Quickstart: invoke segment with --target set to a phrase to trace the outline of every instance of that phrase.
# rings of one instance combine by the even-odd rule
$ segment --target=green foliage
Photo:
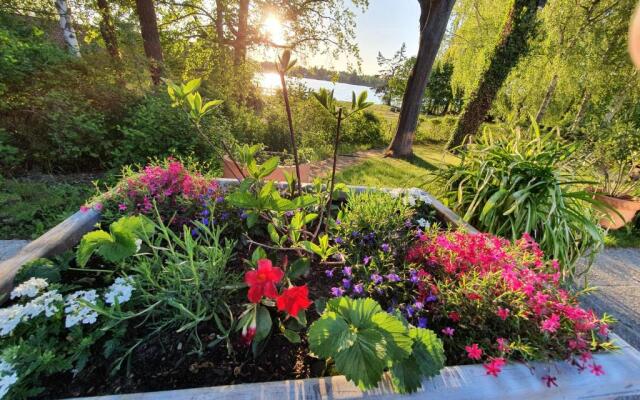
[[[103,230],[97,230],[85,234],[81,240],[76,252],[76,260],[79,266],[84,267],[93,253],[96,252],[109,262],[118,263],[135,254],[139,249],[140,243],[142,239],[152,234],[154,227],[152,223],[145,216],[126,216],[111,224],[109,233]]]
[[[81,183],[56,183],[45,180],[15,179],[4,179],[0,176],[0,239],[31,239],[35,238],[62,221],[73,213],[77,212],[79,208],[93,192],[93,188],[89,185]]]
[[[351,299],[343,296],[329,301],[321,317],[310,326],[309,333],[309,345],[312,352],[323,358],[330,358],[334,360],[336,369],[363,390],[373,389],[378,385],[386,368],[390,371],[395,389],[402,393],[414,392],[421,387],[422,378],[436,376],[443,367],[445,359],[442,343],[433,332],[423,329],[410,326],[399,316],[386,313],[373,299]]]
[[[383,136],[381,120],[373,113],[369,111],[365,111],[357,114],[345,122],[343,133],[341,136],[341,143],[357,145],[360,144],[368,145],[372,147],[378,147],[384,145],[385,139]]]
[[[61,267],[50,260],[42,258],[38,258],[22,265],[16,274],[14,280],[14,285],[17,285],[31,278],[39,278],[46,279],[49,284],[61,282]]]
[[[591,250],[593,255],[603,243],[603,236],[591,207],[593,202],[592,195],[577,186],[575,174],[569,171],[567,161],[577,146],[563,144],[553,131],[543,136],[535,124],[528,134],[517,130],[507,133],[485,131],[476,143],[463,152],[461,164],[438,172],[437,177],[445,189],[444,195],[452,208],[478,229],[514,240],[520,238],[525,231],[533,236],[547,256],[559,259],[565,278],[573,274],[573,265],[580,256]]]

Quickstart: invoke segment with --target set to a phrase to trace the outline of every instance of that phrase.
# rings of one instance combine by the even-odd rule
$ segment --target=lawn
[[[420,187],[432,193],[436,192],[436,188],[431,181],[432,177],[430,172],[447,165],[457,162],[457,158],[444,151],[441,145],[426,144],[414,146],[414,156],[408,159],[379,158],[369,159],[360,164],[346,168],[337,174],[337,180],[348,184],[390,188],[395,187]]]

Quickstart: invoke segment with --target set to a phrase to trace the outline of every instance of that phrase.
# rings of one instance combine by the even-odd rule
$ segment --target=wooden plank
[[[228,400],[271,399],[294,400],[367,399],[402,399],[490,400],[510,398],[521,400],[560,399],[613,399],[623,396],[640,395],[640,353],[617,336],[613,335],[621,350],[615,353],[596,354],[593,359],[605,369],[605,375],[597,377],[585,370],[581,373],[567,362],[541,363],[531,363],[532,369],[520,363],[506,365],[498,377],[489,376],[481,365],[471,365],[445,368],[440,375],[424,381],[422,389],[417,393],[401,396],[393,392],[388,376],[376,390],[362,392],[343,376],[234,385],[96,397],[83,399],[108,400],[152,399],[157,400],[198,400],[205,399]],[[557,387],[547,387],[541,378],[549,373],[557,378]]]
[[[23,248],[19,253],[8,259],[0,263],[0,295],[8,294],[12,289],[14,277],[21,266],[28,262],[38,258],[49,257],[59,254],[75,246],[86,232],[91,231],[99,219],[100,214],[91,208],[90,210],[83,212],[79,211],[74,214]]]

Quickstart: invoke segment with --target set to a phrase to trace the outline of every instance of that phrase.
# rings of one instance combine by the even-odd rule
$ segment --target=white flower
[[[122,304],[130,300],[132,292],[134,288],[131,283],[130,278],[124,278],[118,277],[115,281],[108,289],[104,296],[106,303],[111,305],[117,303]]]
[[[420,218],[420,219],[416,221],[419,226],[423,228],[429,228],[431,223],[424,218]]]
[[[79,300],[95,305],[97,298],[97,294],[95,290],[83,291],[85,290],[81,290],[68,295],[65,304],[66,306],[64,311],[66,312],[65,327],[69,328],[78,324],[79,323],[88,324],[92,324],[96,322],[98,314],[93,309],[82,304]]]
[[[3,398],[7,393],[13,384],[17,382],[18,378],[17,374],[14,368],[11,364],[6,362],[3,359],[0,363],[0,398]]]
[[[142,240],[143,239],[136,239],[135,242],[136,248],[136,252],[139,252],[141,248]]]
[[[0,336],[5,336],[13,332],[13,331],[21,321],[24,315],[24,306],[17,304],[12,306],[0,309]]]
[[[25,296],[31,298],[35,297],[41,290],[45,289],[49,285],[45,279],[32,277],[28,280],[22,283],[15,288],[11,293],[10,298],[12,299],[21,297]]]

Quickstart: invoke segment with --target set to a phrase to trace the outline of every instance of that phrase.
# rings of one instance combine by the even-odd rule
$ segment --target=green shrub
[[[76,212],[85,201],[93,192],[93,186],[86,184],[55,183],[42,181],[4,179],[0,178],[0,239],[30,239],[35,238]]]
[[[443,143],[449,140],[450,137],[458,117],[456,116],[433,117],[429,117],[422,115],[420,115],[418,127],[415,140],[418,143]]]
[[[579,257],[589,251],[593,254],[603,243],[603,232],[597,225],[592,206],[592,195],[573,184],[576,180],[575,174],[565,163],[575,150],[575,145],[564,145],[553,131],[542,137],[535,123],[528,134],[516,129],[509,134],[486,130],[480,138],[461,153],[461,163],[439,171],[437,177],[445,189],[444,196],[453,209],[479,230],[515,240],[527,232],[537,241],[546,255],[559,260],[564,269],[564,278],[574,273],[573,265]]]
[[[364,112],[355,114],[345,122],[341,137],[341,143],[361,145],[366,145],[372,147],[384,145],[384,142],[382,128],[382,122],[373,112],[364,110]]]
[[[151,94],[144,96],[123,121],[119,129],[123,136],[114,150],[113,163],[114,167],[133,163],[144,164],[151,158],[165,158],[169,156],[193,154],[196,159],[205,160],[217,158],[215,152],[197,133],[189,121],[188,116],[182,110],[172,107],[169,97],[164,92],[160,94]],[[210,136],[215,143],[227,129],[225,120],[219,116],[208,116],[204,127],[211,127]]]

